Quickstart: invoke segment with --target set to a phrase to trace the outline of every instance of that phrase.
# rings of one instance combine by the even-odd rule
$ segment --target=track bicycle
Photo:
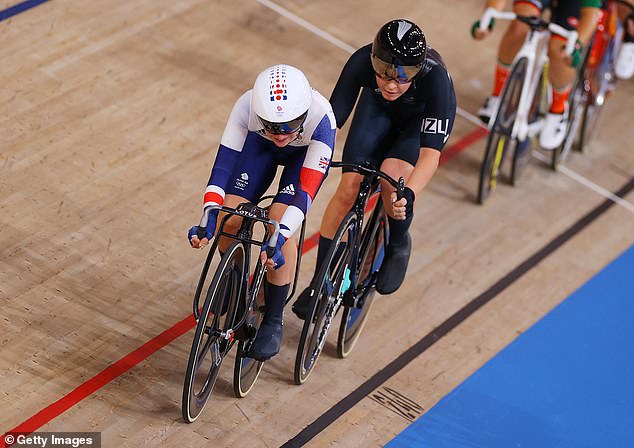
[[[377,274],[382,262],[389,235],[386,212],[380,194],[380,179],[384,179],[397,189],[397,195],[399,199],[403,197],[404,181],[402,177],[397,181],[368,164],[361,164],[341,162],[332,162],[330,167],[347,167],[363,175],[356,201],[342,221],[325,256],[324,260],[311,284],[312,295],[302,330],[295,360],[294,379],[296,384],[303,384],[312,372],[327,340],[329,330],[338,311],[343,308],[337,341],[337,353],[340,358],[347,357],[353,349],[361,334],[373,303]],[[366,222],[365,212],[374,207]]]
[[[615,87],[616,82],[615,67],[616,60],[624,32],[617,10],[619,3],[629,9],[630,13],[634,11],[634,7],[624,0],[608,0],[601,11],[601,16],[595,33],[591,41],[583,69],[583,82],[578,88],[578,105],[582,109],[578,135],[575,142],[578,149],[582,152],[586,152],[601,111],[605,103],[606,98]]]
[[[537,16],[521,16],[511,12],[500,12],[493,8],[487,8],[480,21],[480,28],[485,31],[492,19],[518,20],[528,25],[530,29],[524,42],[513,62],[509,76],[502,91],[497,109],[489,122],[489,134],[480,173],[477,198],[478,203],[483,204],[496,186],[506,154],[510,152],[512,157],[510,179],[512,185],[516,184],[523,169],[530,149],[530,140],[540,132],[548,106],[547,56],[547,42],[551,34],[558,34],[566,39],[566,53],[572,54],[577,38],[577,32],[567,30],[556,24],[548,22]]]
[[[242,203],[234,209],[226,206],[210,206],[204,211],[198,230],[198,237],[202,239],[205,235],[209,213],[216,210],[227,213],[222,218],[202,270],[193,301],[193,313],[197,323],[188,360],[182,396],[182,417],[188,423],[195,421],[204,408],[217,381],[222,363],[232,348],[237,344],[234,366],[233,381],[234,394],[240,398],[245,397],[254,385],[264,363],[249,357],[249,350],[255,338],[264,313],[264,300],[260,292],[267,269],[259,257],[261,247],[265,245],[268,257],[273,255],[279,231],[279,223],[268,218],[268,207],[258,206],[263,201],[274,197],[266,196],[256,203]],[[220,260],[212,276],[209,271],[221,237],[227,237],[233,240],[224,253],[220,253]],[[301,253],[305,229],[305,220],[302,224],[293,288],[286,302],[290,300],[294,294],[301,261]],[[226,221],[234,215],[243,218],[240,227],[235,235],[224,231]],[[265,227],[262,240],[253,239],[254,225],[259,222]],[[251,276],[251,261],[252,251],[257,251],[255,266]],[[201,305],[201,296],[206,287],[204,299]]]

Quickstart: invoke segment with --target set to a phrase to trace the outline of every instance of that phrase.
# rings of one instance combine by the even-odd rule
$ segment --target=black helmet
[[[377,33],[372,46],[372,60],[375,71],[379,76],[392,78],[404,82],[409,82],[420,70],[425,62],[427,53],[427,46],[425,37],[421,29],[411,21],[404,19],[398,19],[386,23]],[[401,74],[398,76],[391,76],[395,74]]]

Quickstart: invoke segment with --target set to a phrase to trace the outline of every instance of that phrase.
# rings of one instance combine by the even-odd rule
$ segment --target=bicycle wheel
[[[199,317],[189,357],[184,384],[182,400],[182,415],[184,420],[189,423],[195,421],[202,411],[216,383],[222,362],[233,344],[232,334],[225,338],[227,330],[231,329],[238,320],[238,303],[242,296],[242,273],[245,268],[245,255],[244,246],[238,242],[234,242],[222,257],[209,288]]]
[[[375,211],[363,230],[358,258],[357,286],[352,293],[357,306],[348,306],[344,304],[337,342],[337,353],[340,358],[344,358],[348,356],[358,341],[370,312],[375,294],[376,275],[381,265],[385,251],[385,243],[387,234],[386,215],[379,196]]]
[[[576,78],[568,98],[568,104],[569,118],[565,137],[561,145],[553,150],[551,160],[551,168],[556,171],[566,160],[573,146],[577,140],[581,141],[581,137],[578,138],[580,131],[583,132],[583,118],[587,110],[588,100],[589,97],[585,91],[588,60],[591,51],[586,51],[583,62],[577,71]]]
[[[512,146],[507,147],[507,151],[511,150],[512,154],[510,182],[511,186],[517,186],[525,171],[530,159],[530,155],[533,143],[529,134],[523,141],[515,139],[511,142]],[[529,128],[540,120],[546,113],[549,107],[548,100],[548,93],[549,87],[547,79],[547,68],[545,65],[541,73],[537,84],[537,88],[532,99],[528,114],[528,120]]]
[[[352,244],[355,240],[355,232],[357,221],[357,215],[351,211],[346,216],[339,227],[331,244],[317,276],[311,286],[315,292],[310,304],[302,330],[296,356],[294,372],[295,383],[299,385],[304,383],[310,375],[318,359],[325,344],[329,330],[336,312],[340,306],[343,294],[350,286],[350,275],[349,266],[353,249]],[[343,250],[339,249],[346,241],[350,242]]]
[[[481,167],[478,188],[477,202],[483,204],[490,195],[492,191],[496,188],[501,166],[512,138],[511,134],[517,113],[528,62],[526,58],[521,58],[514,66],[504,88],[500,100],[500,106],[488,138],[484,157]]]
[[[262,369],[264,362],[256,360],[247,356],[248,351],[257,331],[261,324],[263,318],[264,308],[264,298],[257,293],[264,290],[261,285],[260,291],[256,292],[258,296],[253,305],[248,311],[247,323],[248,323],[246,334],[247,339],[239,341],[234,367],[234,375],[233,384],[234,394],[239,398],[243,398],[249,393],[256,381]]]
[[[596,35],[592,45],[598,45],[598,51],[591,47],[589,51],[590,55],[587,62],[586,75],[584,86],[583,109],[580,126],[578,144],[577,146],[580,152],[585,153],[588,149],[588,144],[591,139],[594,132],[607,95],[614,80],[614,51],[616,43],[613,35],[606,42],[602,41],[602,35]]]

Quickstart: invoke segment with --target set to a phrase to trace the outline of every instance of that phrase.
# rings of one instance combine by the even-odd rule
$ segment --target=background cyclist
[[[299,228],[327,173],[333,151],[336,128],[331,106],[323,96],[311,88],[304,74],[296,68],[288,65],[276,65],[265,70],[259,74],[252,89],[243,94],[235,104],[225,128],[204,196],[204,207],[216,204],[234,207],[241,203],[257,201],[272,183],[279,164],[284,167],[276,196],[269,210],[269,217],[280,222],[281,230],[274,256],[266,261],[265,251],[262,255],[268,266],[265,314],[250,353],[254,359],[266,360],[279,352],[282,334],[282,313],[294,272],[297,249],[293,234]],[[206,246],[216,230],[217,214],[211,213],[205,239],[198,240],[196,225],[189,230],[188,238],[193,248]],[[231,232],[238,231],[240,219],[235,217],[228,220],[225,230]],[[230,241],[222,241],[221,250],[225,249]]]
[[[561,36],[553,35],[549,43],[548,53],[550,62],[548,75],[551,87],[552,99],[549,111],[545,119],[544,126],[540,133],[539,142],[544,149],[554,149],[562,143],[565,137],[568,118],[567,102],[576,74],[575,67],[581,62],[582,46],[587,45],[597,25],[600,12],[601,0],[525,0],[513,0],[513,11],[519,15],[528,16],[540,15],[545,8],[550,6],[552,13],[551,21],[569,30],[576,29],[579,35],[579,41],[572,57],[565,54],[565,42]],[[514,19],[509,25],[500,43],[495,71],[493,91],[479,111],[479,116],[484,122],[488,122],[497,107],[499,96],[508,77],[513,59],[522,46],[529,29],[528,25]],[[479,30],[479,21],[472,28],[472,36],[477,39],[482,39],[488,35],[492,27],[485,31]],[[488,0],[485,5],[500,10],[506,5],[506,0]]]
[[[634,11],[626,6],[619,4],[618,9],[619,17],[623,22],[624,31],[623,42],[619,51],[615,66],[615,74],[621,79],[630,79],[634,74]],[[627,0],[627,3],[634,6],[634,0]]]
[[[411,241],[408,230],[412,221],[415,196],[420,194],[436,171],[442,149],[450,134],[455,116],[456,102],[452,80],[439,54],[427,46],[424,34],[418,26],[410,21],[402,19],[389,21],[378,32],[373,42],[357,50],[345,64],[330,99],[339,129],[345,124],[359,96],[359,98],[348,136],[344,146],[342,160],[349,162],[370,162],[394,178],[402,176],[406,179],[405,198],[394,203],[396,194],[393,187],[387,183],[382,183],[382,196],[389,218],[390,236],[388,249],[379,274],[377,289],[382,294],[392,293],[400,286],[405,275],[411,250]],[[339,224],[354,202],[362,176],[344,169],[339,185],[327,208],[321,224],[316,269],[320,266]],[[303,320],[310,302],[311,289],[307,288],[293,305],[293,311]]]

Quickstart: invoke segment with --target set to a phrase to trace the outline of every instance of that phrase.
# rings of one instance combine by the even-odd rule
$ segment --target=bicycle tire
[[[181,407],[183,419],[189,423],[194,422],[202,412],[216,383],[223,359],[232,347],[233,343],[231,339],[222,338],[217,332],[231,329],[237,321],[238,302],[242,296],[242,273],[245,268],[245,253],[244,246],[239,242],[234,242],[222,256],[206,295],[197,324],[188,361],[184,383]],[[205,362],[209,362],[209,368],[203,368]],[[207,325],[210,316],[212,320],[210,325]]]
[[[315,292],[311,300],[303,326],[299,342],[295,361],[294,378],[296,384],[301,385],[307,380],[314,368],[325,344],[332,321],[339,306],[337,302],[342,294],[342,288],[345,284],[344,278],[349,271],[348,267],[353,248],[347,243],[344,251],[338,250],[339,246],[346,240],[350,242],[354,241],[357,218],[356,212],[350,211],[344,218],[335,235],[317,275],[311,286]]]
[[[590,51],[586,51],[583,62],[577,71],[574,83],[568,98],[568,106],[569,115],[566,134],[562,143],[552,151],[551,162],[551,168],[556,171],[566,160],[572,148],[577,140],[581,141],[581,137],[578,138],[579,132],[583,132],[583,118],[586,113],[589,95],[585,92],[587,69]]]
[[[248,335],[249,340],[239,341],[234,364],[234,370],[233,387],[235,396],[239,398],[243,398],[250,392],[258,378],[264,364],[264,361],[259,361],[247,356],[248,351],[255,335],[262,322],[264,311],[264,303],[259,304],[255,300],[252,306],[248,311],[247,321],[249,324],[249,328],[253,329],[252,334]]]
[[[522,142],[515,138],[512,142],[512,154],[510,180],[510,184],[514,187],[518,185],[529,163],[533,143],[529,135]],[[529,126],[545,116],[549,107],[548,100],[548,95],[549,85],[547,79],[547,68],[545,65],[540,75],[538,82],[538,88],[534,94],[528,114],[528,122]]]
[[[379,197],[375,206],[380,209],[372,214],[371,220],[367,222],[362,232],[361,243],[358,259],[357,285],[353,293],[358,306],[344,306],[340,323],[337,342],[337,354],[340,359],[348,356],[354,348],[362,332],[372,307],[375,291],[376,274],[380,267],[385,251],[385,244],[387,232],[386,214]]]
[[[584,107],[580,127],[577,149],[584,154],[588,151],[590,141],[594,133],[600,115],[605,103],[605,95],[609,90],[609,84],[614,80],[614,59],[615,37],[611,35],[607,43],[601,43],[603,51],[600,62],[594,61],[592,67],[588,68],[589,72],[586,78],[584,93]],[[603,97],[599,100],[596,99],[603,94]],[[606,62],[605,57],[610,59]],[[593,41],[593,45],[597,37]]]
[[[518,60],[511,72],[503,90],[500,100],[500,105],[488,137],[484,157],[481,166],[478,187],[477,202],[483,205],[497,185],[498,179],[511,136],[513,126],[522,91],[523,80],[526,75],[528,60],[524,57]]]

